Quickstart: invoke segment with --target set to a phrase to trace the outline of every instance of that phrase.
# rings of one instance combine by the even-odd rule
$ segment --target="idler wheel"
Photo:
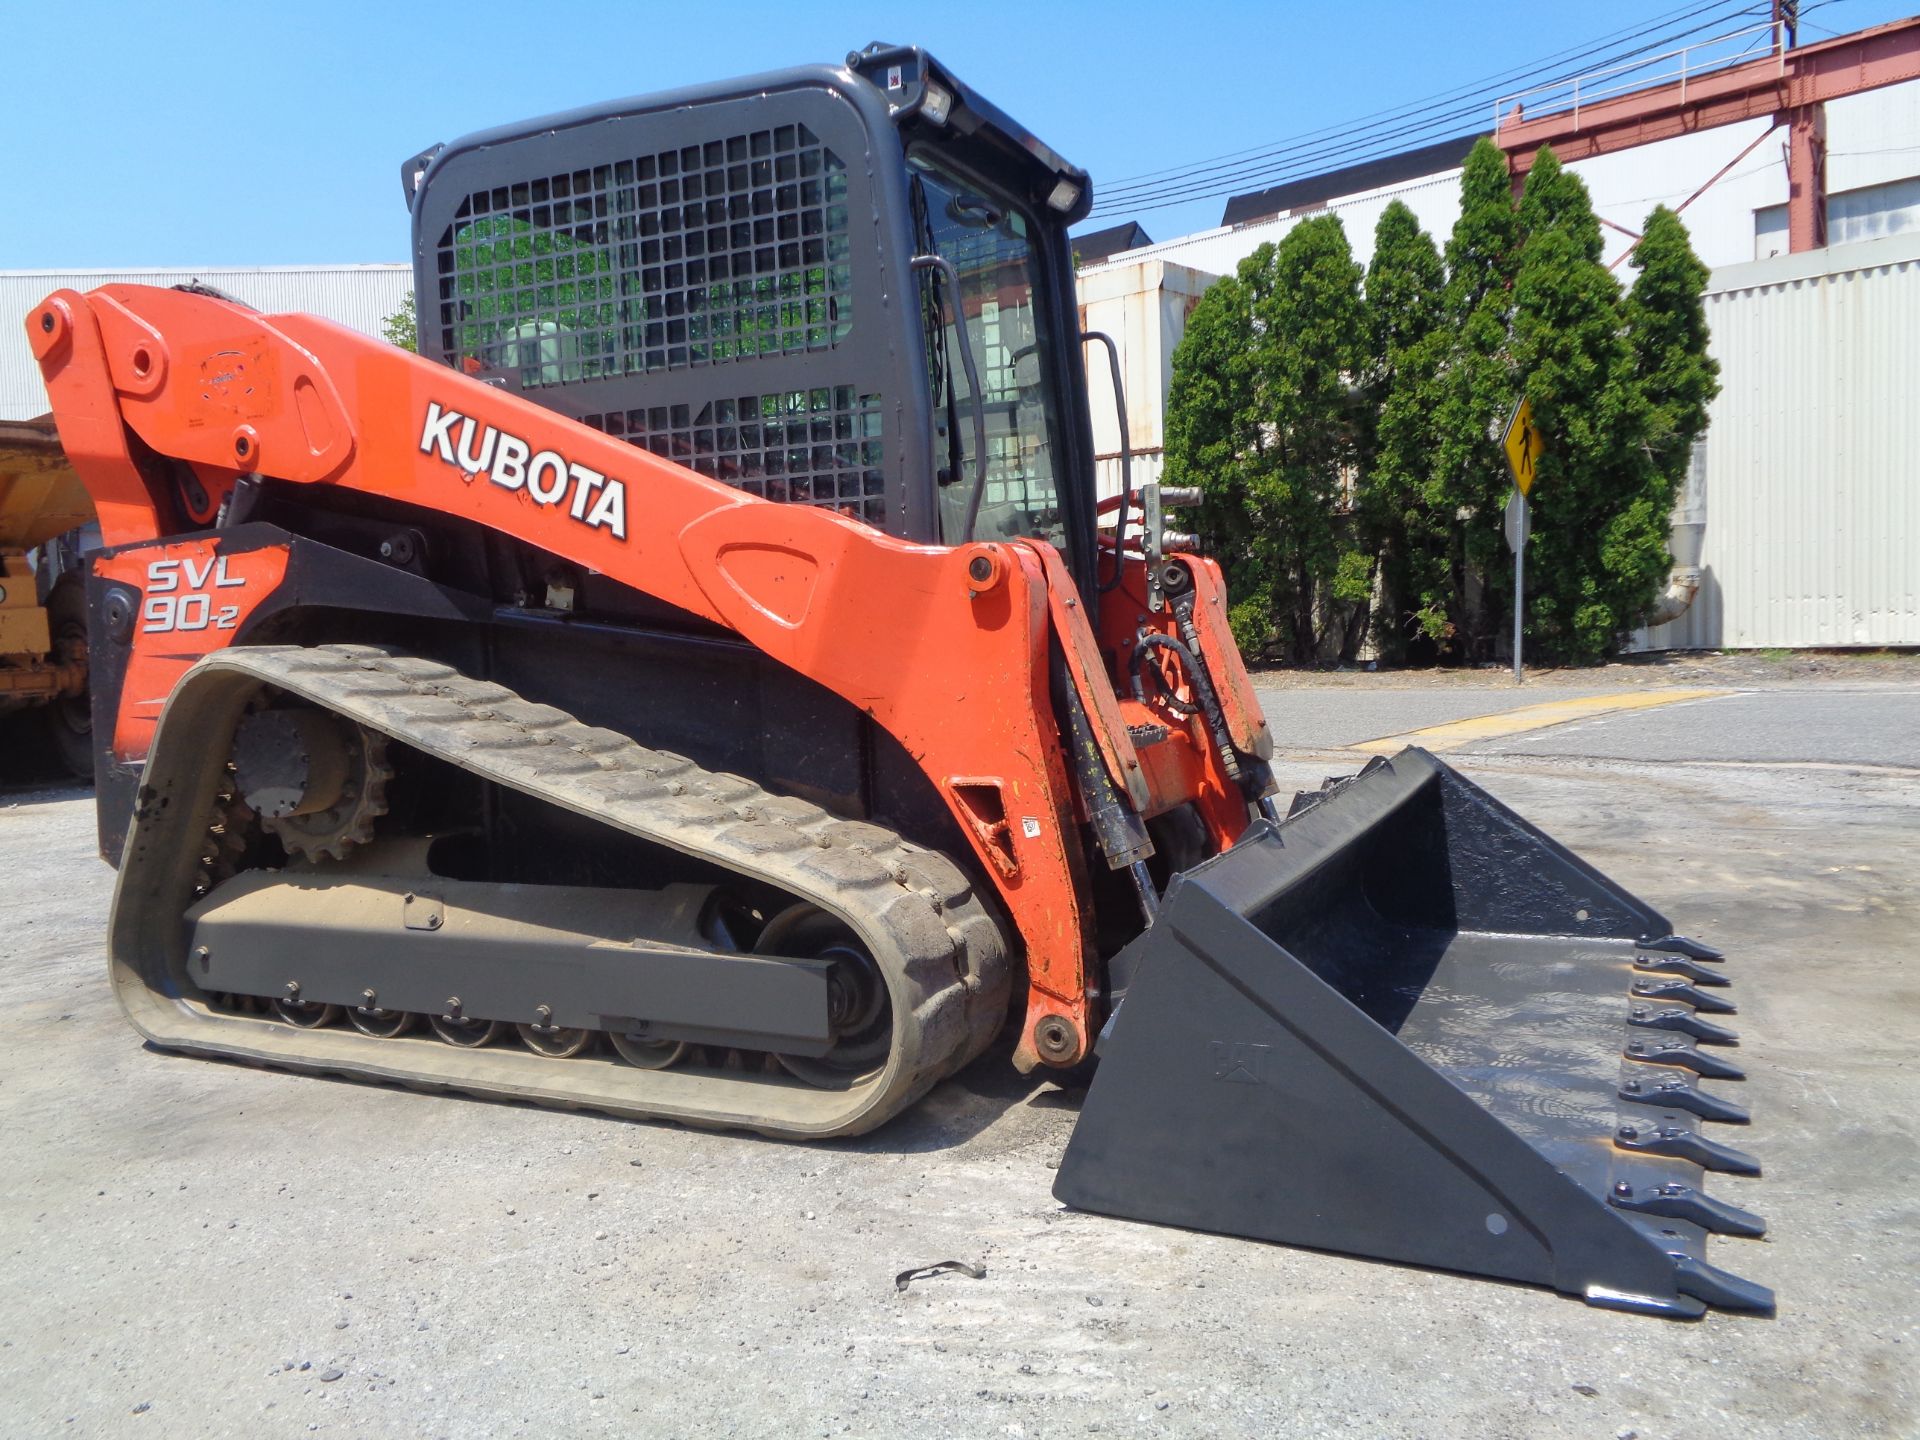
[[[821,1088],[844,1088],[879,1068],[886,1059],[893,1037],[891,996],[877,964],[844,921],[813,905],[801,902],[776,916],[764,929],[754,946],[755,953],[828,960],[833,964],[828,980],[830,1015],[837,1038],[831,1050],[819,1057],[778,1055],[779,1064],[797,1078]]]

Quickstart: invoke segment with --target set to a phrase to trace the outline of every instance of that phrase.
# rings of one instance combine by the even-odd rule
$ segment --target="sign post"
[[[1535,476],[1537,463],[1544,450],[1544,441],[1534,424],[1530,401],[1523,396],[1516,404],[1502,434],[1502,445],[1516,486],[1505,509],[1504,529],[1507,543],[1514,556],[1515,579],[1513,657],[1515,684],[1523,683],[1523,639],[1525,548],[1531,531],[1530,492]]]

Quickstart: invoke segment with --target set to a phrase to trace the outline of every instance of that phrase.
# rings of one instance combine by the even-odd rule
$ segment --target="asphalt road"
[[[1281,753],[1338,749],[1388,735],[1564,699],[1589,697],[1609,693],[1605,686],[1448,688],[1377,688],[1330,688],[1292,687],[1258,691]]]
[[[1824,764],[1866,767],[1920,767],[1920,686],[1885,686],[1860,689],[1796,688],[1742,693],[1579,721],[1465,747],[1465,753],[1613,758],[1644,762],[1713,761],[1732,763]]]
[[[1920,684],[1794,685],[1752,690],[1726,689],[1713,697],[1569,720],[1490,740],[1469,741],[1457,747],[1457,754],[1604,758],[1641,762],[1794,763],[1881,767],[1920,767]],[[1482,689],[1266,690],[1260,695],[1282,750],[1330,750],[1470,718],[1619,694],[1638,699],[1650,692],[1582,686],[1503,687]]]
[[[1468,774],[1731,956],[1753,1125],[1737,1141],[1766,1162],[1765,1179],[1716,1179],[1713,1191],[1770,1219],[1766,1241],[1715,1241],[1713,1260],[1778,1290],[1778,1319],[1713,1316],[1691,1326],[1601,1311],[1547,1292],[1065,1212],[1048,1192],[1079,1098],[988,1057],[878,1136],[810,1148],[251,1070],[145,1050],[116,1011],[100,954],[112,873],[93,856],[91,797],[74,789],[0,794],[0,1434],[180,1436],[704,1435],[1081,1436],[1845,1437],[1919,1434],[1920,1112],[1915,935],[1920,932],[1920,776],[1912,692],[1804,689],[1645,710],[1472,744],[1449,755]],[[1462,716],[1385,692],[1331,700],[1290,688],[1288,715],[1322,717],[1282,778],[1304,785],[1359,761],[1336,746]],[[951,1257],[985,1266],[985,1279],[942,1276],[896,1292],[896,1271]]]

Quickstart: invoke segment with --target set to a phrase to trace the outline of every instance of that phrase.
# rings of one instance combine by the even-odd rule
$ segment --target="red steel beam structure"
[[[1550,145],[1561,162],[1575,161],[1756,118],[1770,118],[1789,127],[1789,247],[1796,252],[1824,244],[1825,102],[1920,77],[1920,15],[1909,18],[1694,77],[1533,118],[1514,110],[1500,118],[1494,137],[1508,157],[1516,182],[1529,170],[1540,150]]]

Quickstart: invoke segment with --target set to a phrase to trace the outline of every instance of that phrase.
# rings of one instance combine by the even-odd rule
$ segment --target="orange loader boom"
[[[1247,799],[1223,767],[1198,711],[1141,760],[1128,724],[1164,726],[1166,714],[1119,692],[1119,664],[1143,625],[1174,636],[1172,613],[1147,610],[1143,556],[1122,555],[1124,607],[1111,604],[1109,635],[1097,636],[1053,546],[1033,539],[949,547],[906,543],[828,509],[772,504],[417,356],[310,315],[265,316],[210,295],[115,284],[52,294],[26,322],[70,456],[95,497],[109,557],[103,573],[143,582],[155,543],[213,521],[245,474],[374,495],[427,510],[454,511],[716,623],[852,702],[902,743],[940,790],[1013,920],[1025,949],[1028,992],[1017,1063],[1074,1065],[1089,1053],[1099,990],[1077,828],[1081,815],[1049,694],[1048,646],[1064,652],[1106,770],[1126,802],[1146,818],[1197,801],[1218,848],[1230,846],[1248,825]],[[234,631],[277,581],[271,550],[222,566],[218,536],[178,547],[180,598],[210,596],[223,618],[206,630],[139,629],[112,741],[119,761],[139,762],[162,704],[189,665]],[[1204,601],[1194,611],[1235,744],[1256,757],[1272,753],[1267,725],[1224,623],[1224,589],[1213,561],[1185,556]],[[133,459],[134,443],[182,467],[168,486]]]

